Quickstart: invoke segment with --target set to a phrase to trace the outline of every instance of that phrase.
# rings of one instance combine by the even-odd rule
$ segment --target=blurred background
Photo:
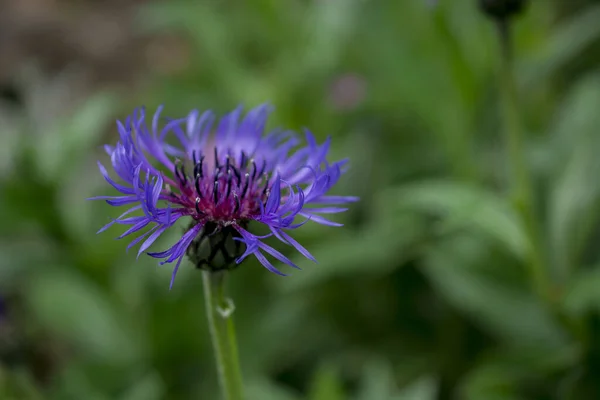
[[[319,265],[297,258],[302,269],[282,279],[250,260],[233,274],[229,290],[237,305],[235,321],[249,400],[599,399],[600,393],[600,2],[589,0],[534,0],[514,22],[514,50],[522,144],[508,153],[499,88],[500,49],[495,24],[480,13],[476,0],[286,0],[224,1],[174,0],[3,0],[0,7],[0,399],[152,400],[219,399],[204,311],[200,273],[186,263],[169,292],[170,266],[157,267],[154,259],[125,252],[126,242],[117,240],[119,226],[99,236],[94,232],[123,211],[85,198],[114,193],[97,171],[96,160],[108,161],[101,145],[117,142],[116,119],[124,119],[136,106],[165,104],[167,115],[183,116],[193,107],[224,113],[241,103],[250,108],[268,100],[277,107],[270,124],[298,130],[308,126],[320,140],[333,135],[333,159],[350,157],[352,167],[335,191],[362,198],[348,213],[337,215],[343,229],[307,224],[294,235],[319,261]],[[513,194],[519,153],[532,179],[524,179],[529,204]],[[176,228],[153,247],[164,250],[180,233]]]

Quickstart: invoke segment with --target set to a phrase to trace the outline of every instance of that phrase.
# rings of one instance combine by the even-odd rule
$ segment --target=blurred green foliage
[[[551,283],[548,297],[537,295],[529,268],[532,239],[512,201],[498,90],[499,49],[493,24],[479,13],[474,1],[376,0],[211,1],[177,0],[143,4],[135,26],[138,36],[169,35],[185,43],[185,65],[172,74],[153,69],[134,92],[108,86],[71,110],[60,109],[68,81],[32,73],[24,76],[25,106],[0,108],[0,291],[9,311],[0,324],[0,399],[79,399],[92,400],[217,399],[218,391],[202,301],[200,274],[187,264],[169,292],[170,267],[156,267],[155,259],[126,252],[117,228],[97,237],[94,232],[120,211],[84,198],[111,192],[96,169],[96,159],[106,160],[100,144],[117,140],[113,122],[141,103],[152,109],[163,102],[169,115],[182,115],[192,108],[212,108],[221,114],[239,103],[253,106],[268,100],[276,106],[272,126],[309,127],[320,140],[332,134],[336,158],[350,157],[352,166],[337,191],[362,198],[342,220],[346,227],[336,229],[308,224],[294,233],[319,261],[317,266],[297,257],[302,269],[285,278],[272,275],[252,260],[233,273],[229,289],[237,304],[235,319],[249,400],[600,399],[600,177],[600,5],[592,1],[534,1],[515,25],[516,67],[527,164],[532,176],[536,219],[540,226],[544,273]],[[154,246],[166,247],[180,232],[176,229]]]

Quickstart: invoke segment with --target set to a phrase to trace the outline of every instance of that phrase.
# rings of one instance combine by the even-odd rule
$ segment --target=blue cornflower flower
[[[340,178],[347,160],[329,163],[326,158],[330,145],[330,139],[319,145],[309,131],[305,130],[306,146],[297,148],[301,141],[295,133],[287,131],[264,132],[270,108],[264,105],[248,111],[243,117],[241,107],[224,116],[215,124],[216,118],[211,111],[199,112],[195,110],[182,119],[167,119],[164,125],[160,126],[162,106],[158,108],[148,127],[144,109],[137,110],[123,122],[117,122],[120,139],[116,146],[105,146],[115,173],[123,183],[115,182],[102,164],[98,163],[100,171],[107,182],[120,192],[121,196],[100,196],[93,199],[103,199],[112,206],[132,206],[119,217],[100,229],[100,233],[116,223],[130,226],[119,238],[150,228],[130,243],[128,249],[141,242],[138,256],[152,245],[160,235],[182,218],[189,217],[191,222],[188,229],[172,247],[162,252],[148,252],[150,256],[164,260],[160,264],[176,262],[171,279],[171,287],[183,257],[188,254],[199,268],[222,269],[253,255],[271,272],[284,276],[266,257],[264,253],[292,267],[297,267],[290,259],[262,241],[271,236],[293,247],[308,259],[316,260],[307,250],[286,232],[299,227],[309,220],[329,226],[342,226],[321,216],[346,211],[341,205],[357,201],[356,197],[326,195]],[[258,237],[247,229],[252,220],[267,226],[270,233]],[[208,254],[202,255],[200,248],[208,241]],[[129,215],[141,209],[141,216]],[[241,250],[240,244],[245,244],[245,251]],[[296,217],[304,217],[299,223]],[[218,254],[223,258],[216,261]]]

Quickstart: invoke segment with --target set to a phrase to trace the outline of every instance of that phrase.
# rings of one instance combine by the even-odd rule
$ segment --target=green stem
[[[225,296],[224,284],[226,271],[213,272],[203,270],[203,282],[206,310],[212,343],[215,355],[218,377],[224,400],[243,400],[242,383],[233,319],[231,315],[233,304]]]
[[[512,65],[512,46],[509,21],[505,19],[497,20],[502,53],[500,73],[500,81],[503,110],[504,126],[510,161],[511,179],[513,184],[512,195],[515,207],[520,214],[525,226],[530,242],[530,273],[536,291],[543,300],[551,300],[551,285],[547,272],[542,241],[540,235],[540,229],[536,217],[531,178],[526,162],[523,149],[521,123],[519,114],[517,90]]]

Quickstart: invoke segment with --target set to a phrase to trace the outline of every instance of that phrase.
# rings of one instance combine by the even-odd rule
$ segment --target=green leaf
[[[75,362],[71,362],[67,366],[61,370],[55,380],[61,383],[54,385],[51,398],[58,399],[69,399],[104,400],[114,399],[114,396],[110,396],[100,390],[93,384],[91,376],[83,370],[82,365]]]
[[[17,159],[21,153],[23,141],[22,130],[23,120],[21,115],[12,113],[0,107],[0,119],[3,123],[0,127],[0,178],[3,178],[13,171],[16,165]]]
[[[27,371],[22,368],[13,369],[5,368],[0,364],[0,398],[4,400],[41,400],[44,398],[36,386],[35,381],[28,371]]]
[[[99,92],[89,98],[67,117],[62,120],[55,121],[55,125],[45,128],[47,130],[38,136],[40,143],[35,144],[37,167],[42,174],[49,179],[53,180],[62,175],[70,172],[89,155],[89,152],[97,142],[104,129],[111,123],[110,117],[116,109],[118,102],[114,94],[107,92]]]
[[[14,240],[3,240],[0,246],[0,288],[5,288],[3,284],[9,283],[18,277],[31,272],[38,265],[49,262],[57,255],[50,243],[43,240],[43,237],[36,237],[32,235],[26,238],[18,238]]]
[[[235,12],[235,8],[228,8],[226,12],[219,8],[216,3],[206,2],[182,1],[180,2],[154,2],[143,7],[140,13],[140,29],[145,32],[159,33],[168,32],[175,32],[184,34],[191,42],[191,46],[196,50],[195,55],[201,54],[202,63],[198,65],[202,70],[202,74],[211,73],[210,83],[219,87],[219,91],[227,93],[236,99],[246,91],[247,81],[252,80],[254,75],[247,70],[244,59],[238,51],[238,43],[249,33],[244,30],[246,19],[235,25],[231,23]],[[193,79],[201,80],[200,76],[190,73]],[[186,90],[189,94],[189,83],[186,82]],[[191,91],[194,98],[200,97]]]
[[[398,210],[416,212],[438,216],[443,218],[438,230],[442,233],[466,228],[483,234],[493,239],[503,246],[516,257],[523,258],[529,245],[522,223],[508,202],[489,191],[473,186],[451,181],[425,181],[406,185],[396,189],[392,189],[388,195],[390,206]]]
[[[323,364],[316,372],[313,378],[309,392],[308,400],[343,400],[347,398],[344,391],[337,367],[327,364]]]
[[[313,263],[302,256],[298,256],[292,260],[302,267],[304,271],[294,273],[290,279],[282,279],[276,276],[271,280],[278,290],[285,292],[300,290],[325,282],[333,278],[343,276],[347,277],[351,276],[382,275],[387,273],[401,264],[402,260],[414,254],[412,247],[421,239],[424,233],[424,225],[422,220],[413,215],[404,214],[395,216],[390,215],[385,219],[378,220],[362,230],[344,232],[334,239],[319,242],[307,248],[317,260],[318,264]]]
[[[323,2],[319,1],[310,3],[312,7],[308,12],[308,16],[305,20],[305,29],[308,39],[304,49],[304,54],[298,58],[302,61],[303,75],[312,72],[316,69],[327,72],[335,66],[344,48],[345,44],[350,38],[355,19],[359,17],[359,11],[362,0],[331,0]]]
[[[589,7],[554,30],[554,33],[545,42],[540,52],[533,57],[524,67],[525,84],[532,85],[547,81],[550,76],[566,66],[570,62],[581,55],[584,50],[600,37],[600,24],[597,23],[600,19],[600,6],[596,5]]]
[[[571,367],[579,362],[580,352],[576,346],[570,346],[555,348],[550,351],[546,347],[533,345],[524,346],[515,346],[503,347],[483,355],[475,366],[464,379],[459,388],[461,398],[470,400],[487,399],[509,400],[526,399],[518,394],[519,388],[536,377],[554,374]]]
[[[403,388],[397,395],[393,397],[393,400],[433,400],[436,398],[437,388],[436,380],[431,377],[423,377],[412,383]]]
[[[463,237],[455,237],[430,247],[425,254],[423,270],[431,283],[445,300],[471,317],[491,334],[508,341],[517,342],[537,342],[552,348],[566,344],[566,335],[545,307],[534,295],[519,287],[511,286],[491,275],[480,266],[489,263],[489,254],[480,237],[463,235]]]
[[[375,359],[370,361],[365,365],[363,377],[361,383],[361,387],[357,398],[360,400],[370,400],[375,399],[386,400],[393,399],[398,390],[393,375],[393,370],[390,364],[381,359]]]
[[[27,297],[31,311],[46,328],[77,345],[82,353],[90,357],[97,359],[109,360],[114,363],[131,362],[137,358],[141,347],[131,336],[117,310],[108,300],[105,293],[84,277],[71,270],[62,270],[45,265],[39,265],[44,269],[31,277],[26,287]]]
[[[600,312],[600,268],[596,268],[592,270],[579,271],[572,279],[566,287],[562,300],[562,306],[568,313],[574,316],[581,316],[591,311]]]
[[[301,398],[296,394],[294,394],[292,390],[282,387],[273,383],[266,379],[254,379],[245,384],[245,395],[248,400],[298,400]]]
[[[251,317],[244,334],[238,336],[238,344],[240,348],[260,349],[260,351],[252,351],[252,357],[245,357],[242,363],[245,369],[252,371],[261,369],[263,365],[274,362],[280,365],[292,365],[305,357],[307,350],[317,347],[314,338],[322,340],[324,335],[316,327],[321,326],[312,317],[312,310],[309,303],[301,296],[288,296],[280,295],[278,299],[263,310],[258,315]],[[264,337],[287,337],[288,340],[281,341],[277,340],[265,341]],[[300,347],[295,344],[294,335],[298,335],[298,340],[302,340],[303,345]],[[240,324],[240,316],[236,320],[236,325],[239,330],[243,329],[244,325]],[[285,361],[280,360],[282,352],[286,354]],[[308,320],[314,322],[309,326],[305,325]]]
[[[558,270],[562,279],[566,279],[568,273],[580,262],[581,254],[600,214],[600,180],[596,174],[600,169],[600,158],[597,153],[600,148],[600,137],[598,129],[600,125],[600,114],[597,109],[600,102],[600,74],[595,74],[578,83],[563,104],[553,135],[555,150],[554,163],[558,162],[556,176],[550,177],[554,183],[549,201],[550,235]]]
[[[120,400],[160,400],[165,398],[166,390],[165,385],[160,376],[157,372],[151,372],[135,382],[134,382],[132,386],[126,390],[124,394],[120,398]]]

